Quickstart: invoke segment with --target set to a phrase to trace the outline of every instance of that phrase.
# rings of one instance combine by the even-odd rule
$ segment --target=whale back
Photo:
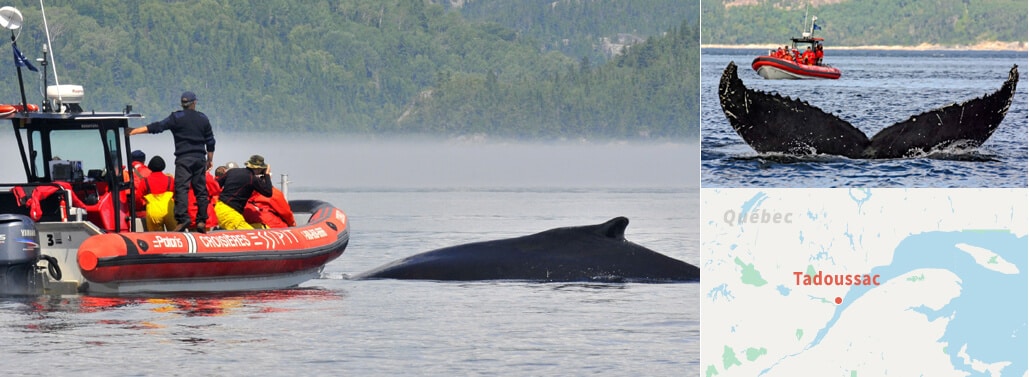
[[[394,261],[353,277],[359,279],[391,278],[398,279],[458,280],[601,281],[681,282],[699,280],[699,268],[625,240],[624,234],[629,219],[622,217],[616,217],[602,224],[552,229],[521,237],[471,243],[437,249]]]

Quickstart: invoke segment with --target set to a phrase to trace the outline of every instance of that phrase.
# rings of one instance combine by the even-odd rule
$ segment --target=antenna
[[[22,112],[28,111],[28,106],[25,94],[21,67],[25,66],[33,71],[37,71],[26,59],[20,52],[17,47],[17,38],[20,33],[19,31],[16,35],[15,31],[20,29],[24,19],[20,11],[13,7],[9,6],[0,7],[0,26],[11,31],[11,39],[17,70],[22,102]]]
[[[40,8],[43,20],[44,28],[46,36],[47,42],[46,44],[51,53],[50,61],[53,68],[55,81],[55,86],[56,84],[58,88],[62,87],[60,85],[57,69],[56,53],[52,50],[51,38],[48,24],[44,5],[42,0],[40,0]],[[63,102],[63,97],[59,89],[57,95],[59,101]],[[48,88],[44,88],[45,91]]]
[[[808,16],[808,12],[810,4],[811,3],[805,3],[805,14],[803,20],[802,18],[801,29],[802,33],[807,29],[807,25],[806,24]]]

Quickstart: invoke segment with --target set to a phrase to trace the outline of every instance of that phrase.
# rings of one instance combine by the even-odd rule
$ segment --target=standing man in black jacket
[[[191,185],[195,195],[197,208],[196,227],[197,232],[205,232],[209,200],[206,185],[206,171],[211,168],[215,149],[215,140],[210,123],[206,115],[196,110],[197,95],[190,91],[185,91],[181,97],[182,110],[173,112],[166,119],[130,130],[130,135],[149,133],[156,134],[168,130],[172,132],[175,146],[174,215],[179,225],[174,231],[185,231],[191,221],[188,209],[188,193]]]

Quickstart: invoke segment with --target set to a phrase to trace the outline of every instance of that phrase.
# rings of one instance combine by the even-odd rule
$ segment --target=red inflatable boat
[[[25,179],[0,184],[0,295],[25,295],[106,294],[168,292],[213,292],[287,289],[319,276],[325,265],[340,256],[348,245],[350,230],[346,214],[328,203],[315,200],[296,200],[288,202],[300,224],[290,228],[251,230],[215,230],[209,233],[145,232],[137,202],[137,177],[128,169],[131,159],[130,123],[143,124],[143,115],[133,112],[130,105],[117,112],[84,111],[81,105],[87,93],[80,85],[47,85],[48,54],[43,54],[41,75],[22,76],[21,67],[36,71],[18,49],[14,34],[12,40],[22,105],[0,105],[0,118],[8,119],[9,127],[0,127],[5,140],[17,145],[4,146],[13,153],[17,147],[18,157],[4,160],[5,167],[22,170]],[[39,77],[47,93],[41,105],[26,104],[24,77]],[[12,30],[22,27],[22,14],[14,7],[0,7],[1,26]],[[311,214],[306,224],[300,214]],[[282,191],[288,180],[283,176]]]
[[[272,289],[293,286],[319,276],[323,266],[343,253],[349,241],[349,225],[345,214],[327,203],[316,201],[292,201],[290,206],[312,214],[308,223],[294,228],[217,231],[208,233],[142,232],[108,233],[93,236],[84,240],[77,252],[78,266],[89,285],[86,290],[94,292],[128,293],[135,292],[219,291]]]
[[[809,64],[800,64],[794,61],[770,56],[759,56],[753,60],[752,67],[760,76],[766,79],[837,79],[842,75],[839,69],[829,66]]]
[[[841,75],[840,70],[823,63],[823,38],[813,37],[813,31],[821,29],[816,23],[817,17],[813,17],[810,30],[803,33],[801,38],[791,38],[792,44],[772,50],[766,55],[755,58],[752,63],[752,68],[762,77],[766,79],[838,79]]]

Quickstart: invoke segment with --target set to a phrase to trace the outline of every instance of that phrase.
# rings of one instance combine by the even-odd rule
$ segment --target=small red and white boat
[[[188,292],[214,292],[286,289],[319,277],[325,265],[343,254],[349,242],[350,230],[348,218],[343,211],[326,202],[315,200],[290,200],[290,207],[296,214],[311,214],[307,221],[288,228],[237,230],[216,230],[205,233],[155,232],[144,231],[132,200],[122,201],[123,194],[134,198],[134,175],[123,175],[121,161],[128,161],[131,148],[127,134],[130,121],[143,118],[137,113],[89,113],[15,112],[10,119],[27,178],[25,182],[0,184],[0,295],[67,294],[126,294]],[[82,158],[76,161],[56,159],[57,153]],[[36,264],[45,261],[45,269]]]
[[[213,292],[288,289],[319,276],[325,265],[342,255],[349,241],[350,229],[346,213],[328,203],[315,200],[297,200],[288,202],[295,213],[310,213],[308,221],[289,228],[241,230],[216,230],[206,233],[145,232],[134,201],[123,198],[136,198],[135,174],[126,174],[125,161],[130,161],[129,123],[144,118],[128,106],[121,112],[81,111],[85,91],[78,85],[46,86],[46,60],[42,61],[46,98],[42,107],[25,103],[21,67],[35,70],[13,42],[23,105],[0,105],[0,118],[8,119],[20,159],[6,159],[2,163],[23,169],[26,180],[0,184],[0,295],[127,294],[181,292]],[[0,7],[0,27],[20,28],[22,20],[21,12],[12,7]]]
[[[841,75],[840,69],[822,63],[823,47],[823,38],[813,37],[813,32],[820,29],[816,23],[817,17],[813,17],[810,29],[799,38],[791,38],[792,45],[770,51],[767,55],[756,57],[752,63],[752,67],[758,75],[766,79],[838,79]]]

